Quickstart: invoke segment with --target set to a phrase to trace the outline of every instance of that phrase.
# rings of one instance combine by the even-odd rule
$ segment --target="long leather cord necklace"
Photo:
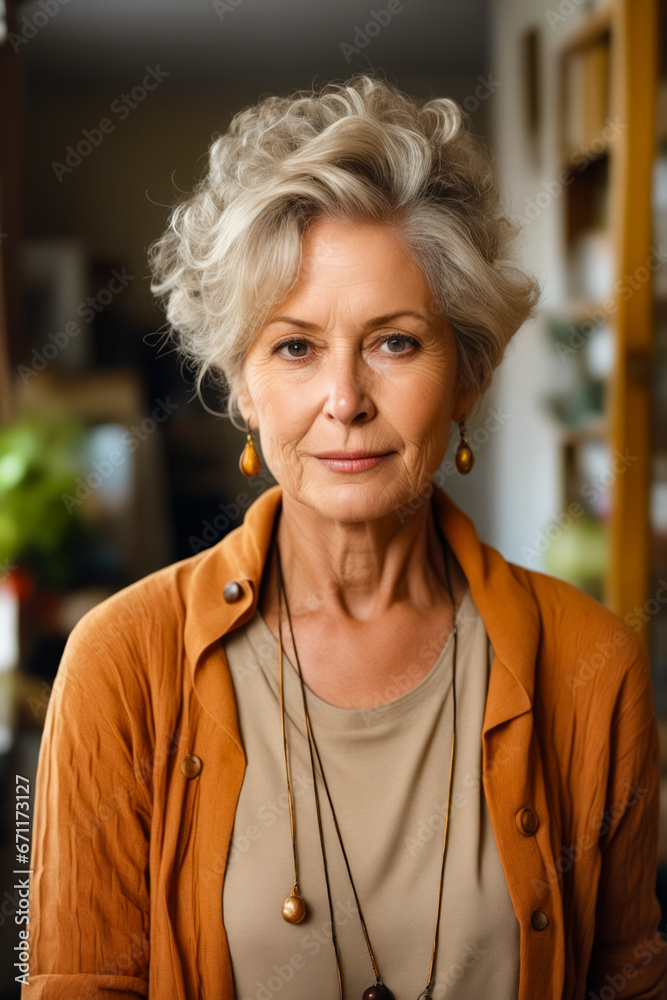
[[[284,599],[301,688],[304,713],[310,756],[319,833],[324,869],[338,979],[340,1000],[343,1000],[341,971],[322,824],[313,750],[315,751],[341,849],[349,877],[375,977],[375,983],[363,992],[362,1000],[393,1000],[393,995],[381,979],[360,905],[321,760],[311,725],[306,698],[305,687],[294,636],[282,571],[279,548],[275,542],[276,553],[279,611],[279,678],[282,727],[294,862],[295,876],[292,892],[283,905],[282,916],[288,923],[299,923],[306,915],[306,905],[299,891],[295,816],[293,804],[288,749],[285,727],[283,672],[282,607]],[[456,722],[456,690],[455,686],[458,609],[454,602],[447,558],[445,554],[445,566],[448,590],[453,609],[453,665],[452,682],[453,722],[446,816],[435,928],[427,985],[417,1000],[431,1000],[429,991],[432,987],[437,946],[448,829],[454,757]]]

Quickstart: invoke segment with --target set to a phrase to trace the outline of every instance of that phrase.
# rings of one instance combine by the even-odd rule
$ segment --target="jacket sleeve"
[[[600,828],[601,869],[596,904],[596,923],[592,954],[588,972],[586,996],[614,996],[614,1000],[641,998],[645,1000],[667,1000],[667,942],[660,933],[661,908],[655,892],[659,831],[660,751],[649,660],[644,646],[638,642],[635,654],[623,679],[610,734],[609,769],[605,809]]]
[[[148,997],[149,964],[149,852],[151,809],[151,774],[145,686],[130,640],[118,630],[106,628],[108,613],[101,603],[78,622],[68,638],[51,693],[40,749],[34,793],[29,924],[29,974],[21,989],[21,1000],[91,1000]]]

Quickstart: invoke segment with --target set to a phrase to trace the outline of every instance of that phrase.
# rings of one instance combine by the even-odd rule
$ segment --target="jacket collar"
[[[192,577],[189,583],[184,632],[185,649],[197,692],[207,710],[240,746],[235,704],[229,670],[220,679],[218,662],[215,680],[210,661],[206,670],[205,651],[225,634],[249,620],[255,612],[262,574],[282,498],[282,486],[276,485],[269,488],[254,501],[246,512],[243,523],[209,549],[185,561],[192,564]],[[535,668],[540,632],[539,606],[527,582],[527,571],[506,561],[499,551],[480,540],[471,518],[435,483],[433,496],[434,514],[469,583],[472,597],[480,613],[495,653],[483,728],[484,732],[531,709],[534,695]],[[242,586],[242,597],[230,604],[224,599],[223,588],[233,580]],[[215,703],[209,700],[216,692]]]

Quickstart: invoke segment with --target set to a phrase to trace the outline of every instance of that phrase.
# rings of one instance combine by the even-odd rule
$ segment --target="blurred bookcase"
[[[666,513],[667,457],[665,350],[665,261],[658,230],[664,233],[665,137],[665,0],[612,0],[585,12],[562,40],[557,52],[559,181],[562,185],[561,237],[564,254],[565,297],[559,307],[548,315],[549,332],[561,362],[560,391],[547,401],[560,427],[562,509],[574,512],[588,576],[575,581],[632,624],[650,648],[662,715],[667,716],[667,585],[662,604],[656,595],[667,572],[667,517]],[[658,219],[656,198],[663,206]]]
[[[549,333],[561,363],[556,365],[554,384],[559,388],[546,401],[559,426],[561,510],[576,512],[559,567],[549,568],[581,586],[627,621],[648,649],[661,742],[660,860],[667,865],[667,0],[609,0],[581,13],[572,29],[562,37],[556,56],[559,111],[556,154],[560,166],[561,242],[564,259],[564,297],[546,316]]]

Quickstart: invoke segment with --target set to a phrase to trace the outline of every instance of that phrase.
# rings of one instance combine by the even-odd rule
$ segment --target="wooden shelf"
[[[648,597],[650,545],[648,490],[651,351],[653,332],[650,279],[633,283],[631,296],[625,295],[624,280],[645,268],[651,245],[651,175],[655,145],[657,70],[657,0],[635,5],[631,0],[611,0],[582,19],[556,49],[560,102],[558,148],[561,167],[571,173],[570,184],[563,184],[562,205],[563,235],[571,297],[561,304],[558,317],[574,326],[587,323],[607,324],[611,331],[613,354],[605,384],[605,416],[579,427],[562,427],[560,437],[564,470],[563,494],[577,488],[578,448],[599,440],[607,443],[610,454],[630,452],[636,458],[630,475],[617,477],[611,488],[607,528],[610,557],[603,601],[621,616]],[[581,377],[595,377],[582,366],[582,356],[576,359]]]
[[[609,440],[610,428],[608,419],[606,417],[598,420],[591,420],[586,423],[579,426],[571,427],[562,427],[560,435],[561,446],[564,447],[584,441],[599,440]]]
[[[611,31],[614,21],[614,12],[615,4],[612,0],[600,5],[593,11],[560,43],[559,52],[561,56],[580,48],[588,46],[603,37]]]
[[[564,170],[582,170],[582,163],[590,163],[611,153],[616,137],[610,115],[612,108],[612,80],[614,4],[609,3],[588,16],[564,41],[559,49],[560,107],[560,161]]]
[[[564,305],[559,313],[565,319],[573,325],[576,325],[591,321],[593,315],[602,313],[608,321],[610,317],[602,300],[572,300]]]

